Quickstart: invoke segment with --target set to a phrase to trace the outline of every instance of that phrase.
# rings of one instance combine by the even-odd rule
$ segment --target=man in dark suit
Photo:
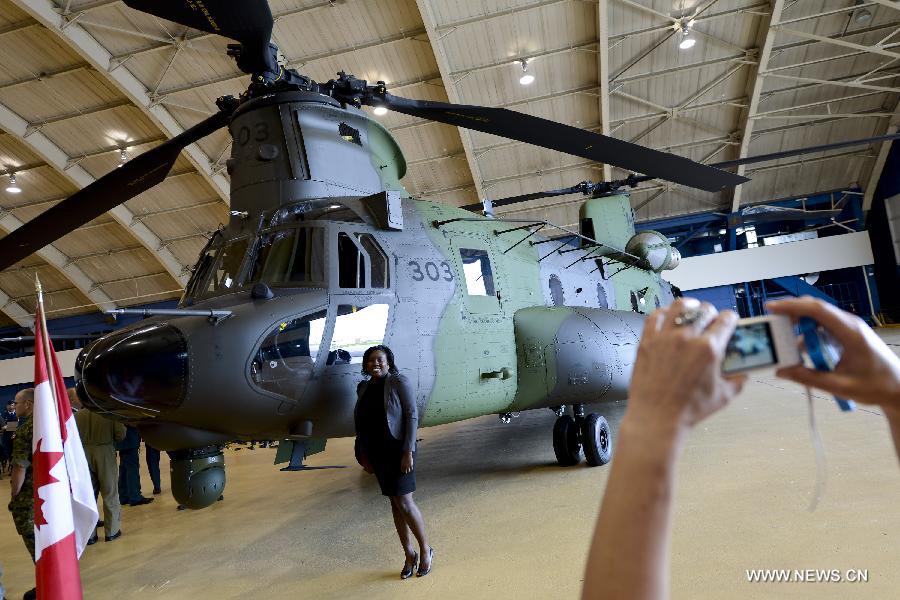
[[[125,437],[121,442],[117,442],[116,447],[119,452],[119,493],[121,505],[139,506],[153,502],[153,498],[144,497],[141,492],[140,475],[140,459],[139,452],[141,439],[136,427],[126,426],[126,432]]]

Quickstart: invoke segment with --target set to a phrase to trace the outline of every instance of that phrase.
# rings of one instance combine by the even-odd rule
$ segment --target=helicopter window
[[[251,283],[261,280],[270,285],[291,284],[315,284],[324,282],[324,233],[320,227],[303,227],[296,230],[276,230],[263,235],[260,239],[249,277]]]
[[[388,259],[386,255],[373,236],[367,233],[356,234],[359,241],[368,255],[371,263],[371,288],[385,288],[389,287]]]
[[[597,288],[598,306],[601,308],[608,309],[609,307],[608,300],[606,292],[601,283],[597,283]]]
[[[200,289],[202,289],[214,261],[215,248],[210,248],[203,253],[196,266],[184,294],[185,299],[193,299]]]
[[[475,296],[495,296],[493,277],[490,261],[487,252],[483,250],[475,249],[461,248],[460,251],[468,294]]]
[[[339,305],[329,352],[326,364],[361,364],[364,352],[369,347],[383,343],[388,319],[388,304],[374,304],[363,307],[358,307],[350,305]]]
[[[552,274],[549,279],[549,287],[553,306],[561,306],[565,305],[564,292],[561,281],[557,275]]]
[[[236,288],[238,284],[237,280],[243,260],[248,247],[248,238],[243,238],[234,241],[225,246],[219,258],[215,272],[207,285],[207,292],[216,292]]]
[[[341,122],[339,125],[339,135],[345,140],[354,143],[358,145],[362,145],[359,131],[346,123]]]
[[[633,311],[641,313],[643,312],[647,304],[646,296],[647,291],[646,289],[639,291],[631,291],[630,293],[631,303]]]
[[[254,383],[269,391],[294,398],[299,397],[312,374],[314,364],[323,336],[326,319],[326,311],[318,312],[278,323],[266,337],[251,364],[251,376]]]
[[[339,286],[342,288],[362,288],[366,287],[365,276],[365,260],[362,249],[357,244],[346,232],[339,232],[338,237],[339,272]]]

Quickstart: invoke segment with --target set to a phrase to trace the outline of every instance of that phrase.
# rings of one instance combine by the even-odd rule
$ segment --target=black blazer
[[[403,451],[414,451],[418,424],[418,413],[414,394],[408,378],[401,374],[389,374],[386,377],[384,388],[384,403],[388,429],[394,438],[403,442]],[[356,422],[359,401],[363,396],[368,386],[370,379],[366,379],[357,385],[357,403],[354,409],[354,422]]]

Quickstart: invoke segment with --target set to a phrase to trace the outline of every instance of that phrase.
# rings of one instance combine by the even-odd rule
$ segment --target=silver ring
[[[698,321],[702,317],[702,312],[697,309],[688,309],[675,316],[673,321],[674,325],[681,327],[684,326],[692,325]]]

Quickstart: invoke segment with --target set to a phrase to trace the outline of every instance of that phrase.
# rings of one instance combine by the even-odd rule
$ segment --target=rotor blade
[[[680,184],[713,192],[744,183],[749,179],[674,155],[541,118],[505,109],[406,99],[386,93],[375,102],[398,112],[496,135],[577,156]]]
[[[900,132],[897,133],[833,143],[822,145],[778,152],[716,163],[711,166],[724,169],[741,165],[763,162],[797,155],[824,151],[858,145],[864,145],[876,142],[893,140],[900,138]]]
[[[538,192],[509,197],[496,200],[490,200],[493,207],[503,206],[542,198],[581,193],[583,191],[578,187],[572,187],[563,189]],[[482,207],[482,203],[467,205],[460,208],[467,210],[480,210]]]
[[[227,124],[233,109],[219,112],[160,145],[145,152],[103,176],[7,235],[0,240],[0,271],[10,266],[126,201],[149,189],[164,180],[183,148]]]
[[[247,73],[257,73],[271,70],[269,46],[274,21],[267,0],[124,0],[126,5],[134,9],[199,30],[223,36],[241,42],[243,49],[240,66]]]

